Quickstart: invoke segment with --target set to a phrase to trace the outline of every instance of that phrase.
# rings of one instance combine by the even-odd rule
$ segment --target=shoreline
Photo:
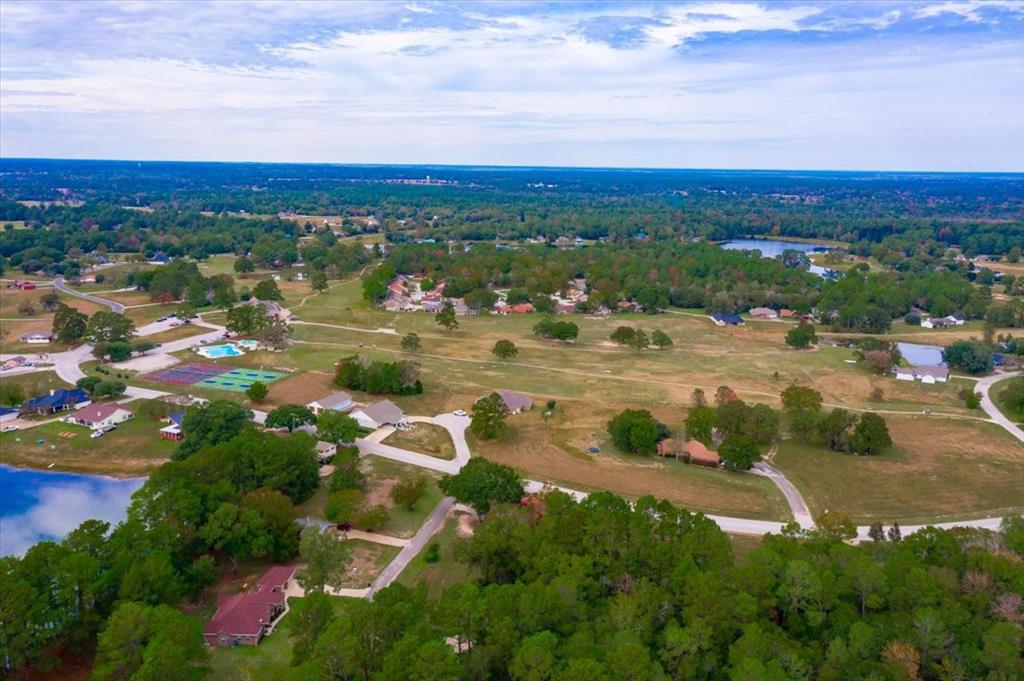
[[[6,468],[16,472],[26,471],[39,473],[84,476],[102,478],[119,481],[136,480],[147,480],[151,471],[145,473],[120,473],[100,472],[95,469],[87,468],[72,468],[64,467],[55,462],[52,468],[39,467],[29,462],[22,464],[16,464],[5,462],[0,462],[0,468]],[[154,466],[153,471],[160,466]]]

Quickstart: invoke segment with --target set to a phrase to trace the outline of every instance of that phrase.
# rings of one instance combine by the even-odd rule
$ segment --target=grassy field
[[[218,647],[211,649],[209,663],[211,672],[208,678],[228,681],[281,681],[298,679],[291,665],[291,654],[293,646],[292,627],[304,605],[304,598],[289,598],[289,610],[277,625],[273,634],[264,638],[258,646]],[[350,600],[343,598],[331,598],[336,613],[342,613]]]
[[[71,385],[64,382],[53,371],[44,371],[21,374],[9,375],[0,377],[0,385],[15,385],[20,386],[25,397],[27,399],[47,393],[53,389],[67,387]]]
[[[342,588],[364,588],[369,586],[380,573],[397,555],[400,551],[399,547],[387,546],[362,540],[349,539],[345,541],[349,551],[349,557],[346,577],[342,581]]]
[[[893,451],[877,457],[855,457],[790,441],[783,443],[774,461],[802,491],[815,516],[826,510],[841,510],[860,524],[877,521],[900,521],[993,515],[1024,509],[1024,448],[1002,429],[992,424],[934,419],[925,425],[917,419],[886,417],[895,445]]]
[[[1019,425],[1024,424],[1024,410],[1011,408],[1004,394],[1012,381],[1024,381],[1024,377],[1003,382],[997,383],[992,387],[990,393],[998,409],[1005,415]]]
[[[453,513],[448,516],[442,528],[432,539],[430,543],[438,543],[440,550],[440,559],[434,563],[429,563],[425,558],[426,551],[422,552],[414,558],[398,578],[398,582],[410,587],[425,583],[431,597],[437,597],[450,586],[471,581],[476,577],[475,569],[454,559],[455,546],[460,540],[460,522],[463,528],[462,534],[467,535],[467,527],[472,528],[468,515]]]
[[[54,421],[17,432],[0,434],[0,462],[14,466],[46,468],[52,463],[55,470],[97,473],[115,476],[133,476],[145,474],[169,459],[176,444],[159,438],[158,431],[162,425],[159,420],[142,416],[137,414],[135,418],[118,425],[117,429],[97,439],[89,439],[89,428]],[[139,410],[139,403],[129,403],[133,410]],[[43,444],[36,443],[41,439]]]
[[[443,427],[428,423],[413,423],[411,428],[407,430],[397,430],[382,441],[385,444],[429,455],[440,459],[451,460],[455,458],[455,451],[453,442],[447,430]]]
[[[387,525],[379,532],[403,538],[412,537],[442,498],[442,494],[437,485],[438,475],[431,471],[374,456],[366,456],[361,463],[361,467],[367,475],[368,487],[364,506],[368,508],[380,504],[388,508],[390,515]],[[411,512],[395,505],[389,496],[393,487],[401,480],[424,477],[427,481],[425,493]]]

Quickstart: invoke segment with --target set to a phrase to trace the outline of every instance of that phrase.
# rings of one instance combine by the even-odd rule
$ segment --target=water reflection
[[[124,518],[131,496],[144,482],[145,478],[117,479],[101,476],[39,471],[0,465],[0,555],[21,555],[36,542],[44,540],[60,540],[86,519],[99,519],[115,524]]]

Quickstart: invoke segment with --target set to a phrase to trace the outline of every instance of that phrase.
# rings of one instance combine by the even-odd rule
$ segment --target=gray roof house
[[[346,412],[352,409],[354,405],[351,396],[346,392],[340,391],[313,401],[306,405],[314,414],[318,415],[324,411],[337,411]]]
[[[505,404],[510,414],[515,414],[532,409],[533,403],[532,398],[525,394],[507,390],[497,390],[496,392]]]
[[[397,426],[404,425],[406,421],[403,411],[395,403],[385,399],[353,410],[350,415],[358,422],[361,427],[372,429],[377,429],[383,426]]]

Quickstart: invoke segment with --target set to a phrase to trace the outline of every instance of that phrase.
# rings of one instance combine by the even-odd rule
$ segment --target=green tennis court
[[[235,369],[225,373],[207,378],[195,384],[200,387],[238,392],[243,392],[249,388],[254,381],[268,384],[287,376],[288,374],[280,372],[250,369]]]

